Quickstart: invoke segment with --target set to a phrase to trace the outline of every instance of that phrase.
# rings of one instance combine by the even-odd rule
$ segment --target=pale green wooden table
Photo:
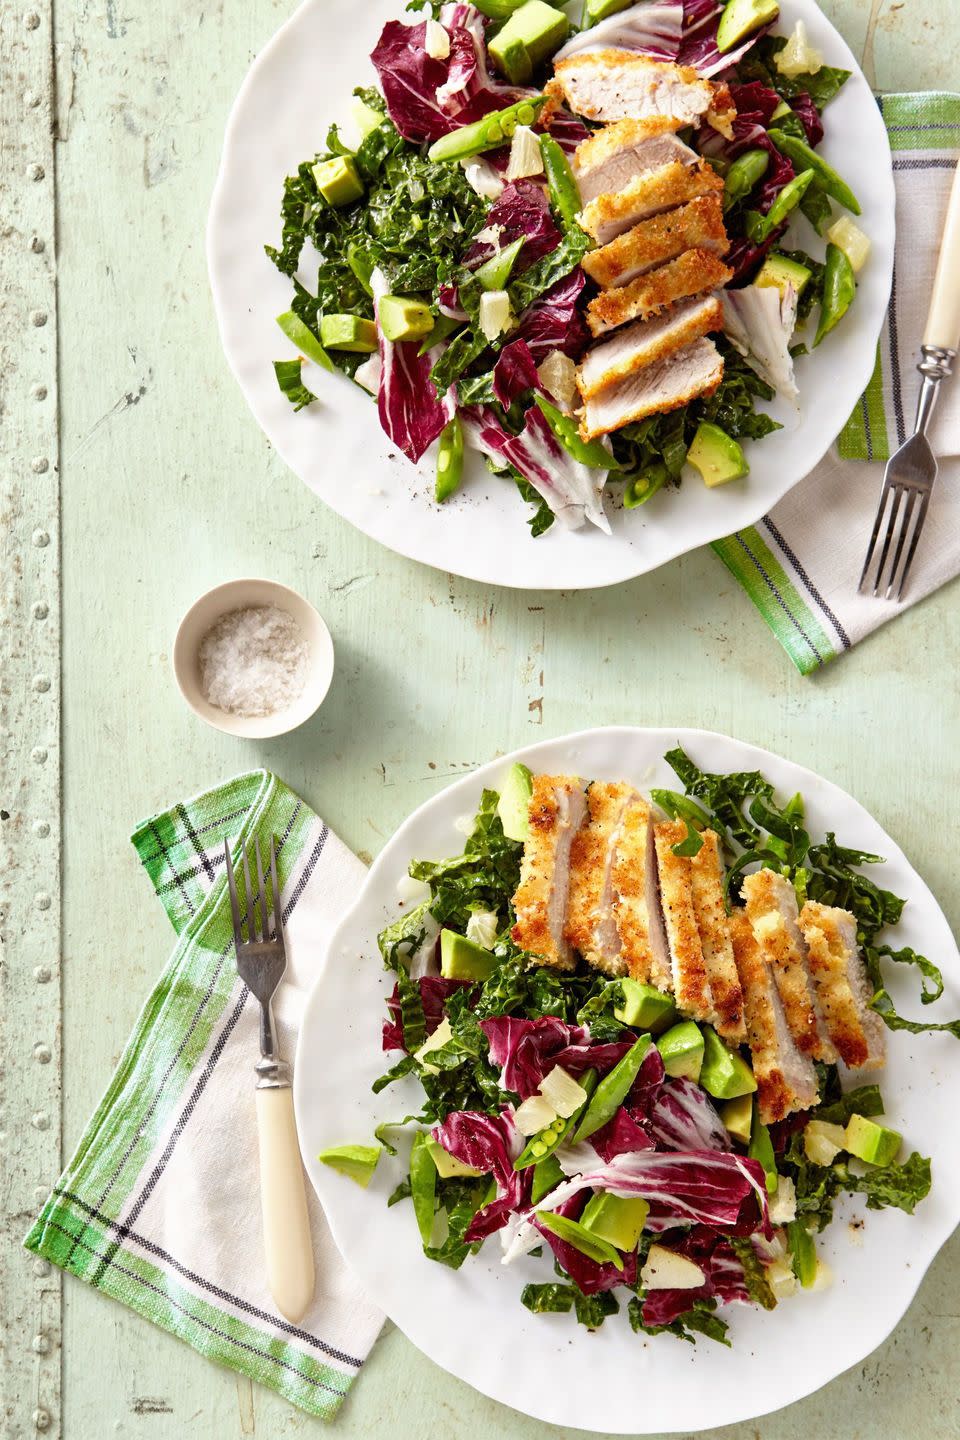
[[[19,1238],[101,1093],[148,987],[167,955],[171,936],[125,839],[133,823],[152,810],[252,764],[274,767],[368,859],[407,812],[461,770],[530,739],[604,722],[698,725],[736,733],[814,767],[854,792],[901,841],[958,925],[953,830],[960,774],[957,588],[938,594],[815,680],[801,680],[714,556],[702,551],[642,580],[609,591],[543,597],[489,590],[395,559],[330,515],[275,458],[250,416],[220,354],[206,279],[203,229],[227,111],[251,58],[292,8],[289,0],[191,6],[135,0],[57,0],[35,0],[1,7],[3,179],[13,203],[3,208],[3,450],[14,462],[0,492],[0,926],[7,1103],[3,1392],[4,1435],[215,1437],[319,1433],[320,1426],[73,1281],[61,1299],[57,1276],[16,1250]],[[243,574],[268,574],[303,590],[325,614],[337,643],[337,679],[319,718],[274,744],[240,744],[203,727],[180,703],[169,668],[172,633],[188,602],[216,581]],[[902,1326],[863,1367],[780,1415],[721,1432],[737,1440],[960,1435],[960,1240],[939,1257]],[[526,1440],[549,1429],[484,1400],[442,1373],[389,1326],[335,1428],[340,1437],[469,1437],[490,1432]],[[829,0],[826,6],[881,89],[956,88],[960,39],[952,0]],[[57,793],[57,541],[63,553],[63,967],[58,966]],[[61,1140],[59,993],[63,1016]],[[62,536],[54,511],[60,473]]]

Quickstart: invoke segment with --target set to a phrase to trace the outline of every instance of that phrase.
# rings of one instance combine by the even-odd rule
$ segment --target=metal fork
[[[881,496],[858,588],[864,590],[889,500],[887,524],[871,593],[879,598],[887,574],[885,598],[901,600],[927,514],[930,498],[938,472],[938,464],[926,436],[942,380],[950,376],[960,334],[960,171],[958,167],[952,188],[919,368],[923,377],[914,432],[887,462]],[[888,572],[886,567],[891,548],[894,556]],[[906,557],[900,570],[905,548]]]
[[[281,1314],[294,1323],[301,1319],[313,1296],[316,1280],[303,1174],[296,1129],[291,1088],[291,1068],[280,1056],[273,1013],[273,1000],[286,968],[275,840],[270,838],[269,888],[273,906],[269,906],[259,839],[254,840],[257,886],[252,885],[248,849],[241,847],[238,859],[243,878],[245,910],[241,908],[236,875],[226,841],[224,851],[239,975],[260,1005],[260,1058],[255,1067],[261,1199],[267,1272],[271,1293]]]

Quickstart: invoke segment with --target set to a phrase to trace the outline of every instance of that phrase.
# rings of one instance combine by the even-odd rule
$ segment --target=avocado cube
[[[494,954],[454,931],[443,928],[440,933],[441,965],[441,975],[446,978],[474,982],[481,982],[487,979],[496,965]]]
[[[563,12],[542,0],[526,0],[525,4],[515,11],[488,45],[489,53],[494,62],[511,83],[518,84],[525,83],[530,77],[534,68],[554,52],[566,39],[570,29],[569,19]]]
[[[365,190],[352,156],[337,156],[313,166],[312,173],[319,192],[332,207],[337,208],[345,206],[361,198]]]
[[[753,31],[775,20],[779,14],[779,5],[776,0],[730,0],[722,14],[717,31],[717,47],[720,54],[724,54],[735,46]]]
[[[651,985],[628,978],[623,978],[621,984],[625,1003],[614,1009],[614,1016],[623,1023],[637,1029],[648,1031],[653,1034],[659,1034],[676,1019],[677,1012],[672,997]]]
[[[704,421],[699,425],[686,459],[699,470],[706,485],[711,488],[732,480],[742,478],[750,472],[742,448],[736,440],[729,436],[717,425]]]
[[[779,1181],[772,1141],[767,1126],[760,1121],[759,1114],[755,1112],[754,1114],[747,1156],[759,1162],[764,1170],[768,1195],[776,1195]]]
[[[659,1037],[657,1045],[667,1074],[673,1077],[690,1079],[695,1082],[699,1079],[704,1053],[704,1040],[698,1026],[693,1021],[686,1021],[675,1025]]]
[[[585,11],[585,21],[592,25],[626,8],[634,2],[634,0],[586,0]]]
[[[359,353],[372,353],[378,349],[377,329],[374,322],[364,317],[345,314],[324,315],[320,322],[320,339],[324,347]]]
[[[411,298],[392,295],[385,295],[379,300],[377,310],[380,328],[385,338],[391,342],[421,339],[433,329],[434,318],[428,306]]]
[[[774,253],[768,257],[757,276],[755,284],[759,286],[775,286],[783,293],[788,285],[792,286],[800,296],[811,279],[811,271],[805,266],[783,255]]]
[[[426,1147],[435,1165],[438,1175],[441,1179],[468,1177],[477,1177],[485,1173],[461,1161],[447,1151],[431,1136],[426,1143]]]
[[[711,1027],[703,1027],[704,1053],[699,1080],[700,1085],[717,1099],[733,1099],[756,1091],[757,1083],[750,1068],[737,1052],[727,1047]]]
[[[502,785],[497,805],[497,811],[506,837],[516,841],[523,841],[527,838],[529,821],[529,808],[532,791],[532,773],[526,765],[518,762],[511,766]]]
[[[367,104],[358,96],[354,96],[351,101],[350,108],[351,118],[360,136],[361,141],[386,122],[387,116]]]
[[[581,1225],[593,1234],[613,1245],[616,1249],[626,1252],[634,1251],[639,1241],[649,1210],[649,1203],[640,1197],[619,1197],[605,1191],[596,1194],[590,1199],[581,1216]]]
[[[339,1146],[331,1147],[320,1152],[317,1158],[323,1163],[339,1171],[353,1180],[363,1188],[367,1187],[372,1177],[381,1153],[381,1146],[375,1145],[346,1144]]]
[[[724,1103],[720,1108],[720,1115],[724,1125],[730,1135],[745,1145],[749,1145],[751,1139],[753,1112],[753,1095],[748,1093]]]
[[[894,1130],[886,1128],[859,1114],[853,1114],[847,1124],[845,1148],[849,1153],[866,1162],[879,1166],[887,1165],[895,1160],[902,1143],[902,1135]]]

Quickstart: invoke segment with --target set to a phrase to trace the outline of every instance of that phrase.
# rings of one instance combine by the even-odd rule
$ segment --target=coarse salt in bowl
[[[333,676],[334,654],[330,632],[317,610],[297,592],[277,582],[260,579],[240,579],[220,585],[200,597],[184,616],[173,644],[173,669],[180,690],[189,707],[208,724],[227,733],[252,738],[268,738],[291,731],[313,715],[327,694]]]

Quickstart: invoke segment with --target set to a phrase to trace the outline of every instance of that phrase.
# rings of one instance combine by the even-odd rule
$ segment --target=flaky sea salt
[[[307,678],[309,651],[302,632],[290,613],[272,605],[235,610],[224,615],[204,636],[199,649],[201,688],[209,703],[226,712],[249,717],[269,715],[288,708],[302,694]]]

